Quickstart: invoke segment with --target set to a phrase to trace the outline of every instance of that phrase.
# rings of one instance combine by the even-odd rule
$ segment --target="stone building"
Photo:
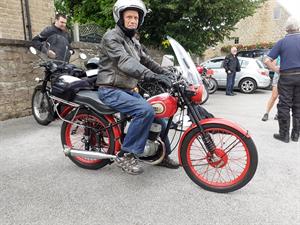
[[[252,16],[244,19],[237,23],[235,31],[231,33],[231,39],[226,39],[221,43],[214,47],[209,48],[204,54],[206,58],[222,55],[221,48],[223,46],[238,44],[246,45],[250,45],[262,43],[275,42],[281,38],[285,35],[285,27],[284,29],[285,22],[289,16],[289,13],[275,0],[268,0],[263,4],[261,8],[257,9],[256,13]]]
[[[40,32],[46,25],[50,25],[54,20],[54,0],[0,0],[0,38],[5,39],[28,40],[33,36]]]
[[[29,40],[35,35],[39,33],[44,27],[50,25],[54,19],[54,0],[1,0],[0,3],[0,120],[28,115],[31,111],[30,103],[31,95],[36,84],[33,78],[40,74],[41,70],[32,71],[32,64],[38,59],[27,51],[30,44]]]

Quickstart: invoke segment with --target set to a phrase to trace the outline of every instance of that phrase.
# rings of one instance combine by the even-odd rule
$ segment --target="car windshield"
[[[202,82],[201,77],[200,77],[194,62],[193,61],[190,56],[182,46],[174,39],[168,36],[169,37],[167,37],[171,45],[176,56],[182,71],[182,75],[183,77],[188,83],[198,86],[203,83]]]

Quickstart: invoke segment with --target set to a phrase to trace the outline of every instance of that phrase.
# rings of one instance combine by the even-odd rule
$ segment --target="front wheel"
[[[35,119],[40,125],[44,125],[45,126],[49,124],[53,119],[52,110],[53,107],[46,92],[42,92],[42,86],[40,85],[35,88],[35,89],[32,96],[32,103],[31,101],[32,107],[32,113]]]
[[[115,138],[113,133],[112,128],[108,128],[109,122],[101,115],[99,115],[89,110],[82,109],[77,112],[76,110],[67,115],[66,120],[72,121],[73,123],[63,122],[61,129],[61,137],[62,145],[79,150],[86,151],[91,151],[104,153],[113,154],[115,145]],[[108,159],[96,159],[80,157],[68,156],[77,166],[87,169],[100,169],[106,165],[111,161]]]
[[[221,124],[214,123],[203,125],[204,131],[209,135],[210,135],[216,147],[214,154],[211,154],[205,149],[203,141],[197,128],[192,129],[186,136],[182,144],[182,148],[180,154],[183,167],[188,176],[198,185],[206,190],[221,193],[228,193],[239,189],[246,185],[253,177],[256,171],[258,160],[257,151],[254,143],[251,138],[248,138],[232,127]]]

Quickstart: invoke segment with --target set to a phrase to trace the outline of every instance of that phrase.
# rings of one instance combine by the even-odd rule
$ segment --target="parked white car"
[[[269,72],[264,66],[260,60],[251,58],[238,57],[241,67],[241,71],[236,73],[235,84],[234,88],[239,90],[244,93],[252,93],[258,88],[266,88],[270,85],[270,81]],[[205,66],[206,68],[213,69],[214,73],[212,77],[216,80],[219,88],[226,88],[226,79],[227,75],[224,68],[223,69],[222,65],[225,58],[224,56],[222,57],[216,57],[202,63],[201,62],[201,66]]]

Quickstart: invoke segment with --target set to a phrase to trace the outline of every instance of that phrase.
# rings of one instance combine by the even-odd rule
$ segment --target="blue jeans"
[[[227,77],[226,90],[226,94],[229,94],[233,93],[234,84],[235,82],[236,72],[230,72],[232,73],[227,73]]]
[[[113,88],[100,87],[98,90],[99,98],[102,101],[108,106],[124,114],[130,115],[132,118],[122,145],[122,150],[126,152],[130,152],[135,154],[139,154],[143,153],[149,133],[149,131],[155,115],[153,107],[144,99],[137,93],[135,92]]]

